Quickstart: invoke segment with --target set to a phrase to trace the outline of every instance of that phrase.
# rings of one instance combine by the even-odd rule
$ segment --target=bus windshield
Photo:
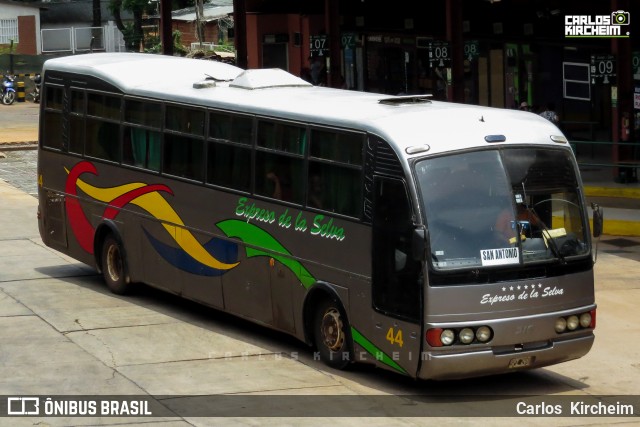
[[[421,160],[415,165],[429,234],[431,266],[437,271],[501,267],[537,263],[563,262],[588,253],[587,223],[578,190],[579,184],[570,154],[564,151],[538,148],[508,148],[464,153]]]

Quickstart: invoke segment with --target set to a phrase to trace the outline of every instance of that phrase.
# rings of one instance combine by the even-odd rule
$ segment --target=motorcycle
[[[41,78],[41,74],[38,73],[34,76],[30,77],[30,79],[34,81],[34,90],[29,94],[31,98],[34,103],[39,103],[40,101],[40,92]]]
[[[15,100],[16,96],[16,92],[14,87],[14,83],[15,77],[7,73],[4,76],[2,83],[2,103],[6,105],[12,104]]]

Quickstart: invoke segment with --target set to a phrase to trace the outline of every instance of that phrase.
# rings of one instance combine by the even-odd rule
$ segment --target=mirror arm
[[[411,241],[412,258],[416,261],[423,261],[426,259],[427,239],[427,232],[426,228],[422,225],[416,225],[412,233],[412,243]]]

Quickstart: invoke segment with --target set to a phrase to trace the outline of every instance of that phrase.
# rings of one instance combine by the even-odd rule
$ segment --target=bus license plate
[[[534,359],[534,357],[532,356],[526,356],[528,357],[515,358],[510,360],[509,363],[508,368],[513,369],[515,369],[527,367],[531,366]]]

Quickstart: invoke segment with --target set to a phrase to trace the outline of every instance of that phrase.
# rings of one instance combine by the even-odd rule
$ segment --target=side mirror
[[[426,248],[427,234],[426,229],[422,226],[418,226],[413,230],[412,235],[411,247],[412,251],[412,258],[416,261],[424,261],[426,258]]]
[[[593,236],[597,238],[602,234],[603,228],[604,217],[603,216],[603,210],[597,203],[592,203],[591,206],[593,210]]]

